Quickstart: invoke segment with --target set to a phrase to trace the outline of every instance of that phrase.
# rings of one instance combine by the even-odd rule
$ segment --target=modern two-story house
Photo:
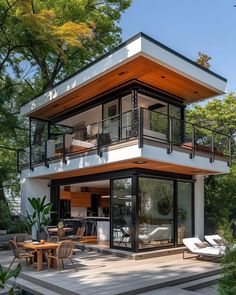
[[[40,95],[21,107],[21,116],[28,116],[30,121],[29,146],[19,152],[19,161],[18,166],[21,176],[22,213],[30,208],[26,198],[46,195],[48,201],[53,204],[52,221],[55,225],[61,218],[68,224],[85,224],[88,235],[97,236],[97,244],[104,244],[111,248],[117,248],[135,252],[166,247],[177,247],[182,244],[183,237],[204,236],[204,176],[217,174],[228,173],[230,164],[230,137],[226,134],[187,122],[185,118],[185,108],[189,104],[213,97],[225,93],[226,79],[204,68],[187,58],[144,34],[140,33],[68,78],[55,85],[53,89]]]

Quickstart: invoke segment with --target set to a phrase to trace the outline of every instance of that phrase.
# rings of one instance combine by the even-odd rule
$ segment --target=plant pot
[[[41,231],[37,233],[37,239],[38,241],[42,240],[46,240],[47,242],[48,238],[48,234],[46,230],[41,230]]]
[[[178,229],[178,244],[183,244],[183,241],[182,243],[183,238],[185,238],[186,231],[185,226],[179,226]]]

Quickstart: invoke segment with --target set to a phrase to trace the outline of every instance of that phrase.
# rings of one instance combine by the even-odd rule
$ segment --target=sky
[[[236,6],[236,0],[141,0],[134,0],[130,8],[125,11],[120,24],[123,31],[123,42],[139,32],[144,33],[191,59],[196,60],[198,56],[198,52],[202,52],[212,57],[210,69],[228,80],[227,90],[236,92]]]

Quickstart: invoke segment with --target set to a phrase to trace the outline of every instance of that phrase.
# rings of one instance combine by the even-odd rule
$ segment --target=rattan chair
[[[33,264],[34,260],[34,255],[30,253],[28,253],[22,250],[21,248],[17,247],[17,245],[14,241],[10,240],[9,241],[9,245],[13,252],[14,257],[8,269],[9,270],[16,259],[19,259],[19,265],[21,261],[21,259],[26,259],[27,268],[29,265],[28,259],[29,261],[30,259]]]
[[[63,240],[65,237],[65,232],[64,228],[58,228],[57,231],[57,235],[59,239],[59,240]]]
[[[14,237],[14,241],[18,246],[18,243],[23,243],[25,241],[30,239],[30,236],[26,233],[22,233],[20,234],[16,234]]]
[[[78,227],[76,234],[77,235],[70,235],[65,237],[65,239],[69,240],[73,240],[78,241],[82,239],[83,239],[84,234],[86,229],[85,227]]]
[[[55,259],[57,261],[57,265],[59,272],[60,270],[60,262],[62,263],[62,267],[64,268],[64,264],[63,260],[65,259],[69,259],[72,264],[72,265],[77,272],[77,270],[75,264],[74,264],[72,259],[74,244],[72,241],[62,241],[59,246],[56,252],[56,255],[53,255],[49,254],[48,257],[48,268],[49,268],[51,263],[51,259]]]
[[[59,241],[59,237],[57,236],[51,236],[48,240],[49,243],[58,243]]]

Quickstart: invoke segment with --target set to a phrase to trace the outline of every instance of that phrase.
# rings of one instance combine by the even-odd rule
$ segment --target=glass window
[[[168,130],[168,104],[160,100],[152,98],[142,94],[140,94],[138,100],[139,106],[144,108],[144,134],[159,139],[167,140]]]
[[[103,105],[103,131],[101,135],[102,136],[105,138],[106,138],[106,143],[116,142],[119,138],[119,100],[117,99]]]
[[[171,180],[166,180],[151,178],[140,177],[139,180],[139,227],[138,231],[139,245],[139,249],[173,245],[173,233],[174,231],[173,226],[174,212],[173,208],[174,204],[174,182]]]
[[[112,214],[113,218],[112,219],[112,241],[113,246],[131,248],[132,246],[132,235],[133,231],[132,222],[132,196],[131,192],[132,188],[132,182],[131,178],[125,178],[112,181]]]
[[[182,240],[183,238],[192,237],[192,207],[192,183],[186,182],[178,182],[178,244],[182,244]]]
[[[121,121],[121,139],[125,139],[129,138],[132,134],[132,130],[134,126],[133,127],[132,121],[131,102],[131,96],[130,94],[123,97],[122,96],[121,103],[122,110]]]
[[[173,122],[172,126],[173,142],[176,144],[180,144],[182,141],[183,143],[184,131],[184,124],[181,119],[181,108],[177,106],[169,104],[169,114],[172,118]]]

